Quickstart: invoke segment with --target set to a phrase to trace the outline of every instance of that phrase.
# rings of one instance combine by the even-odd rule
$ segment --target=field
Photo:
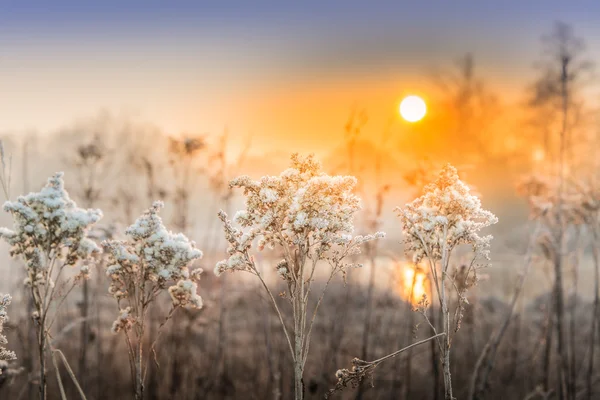
[[[369,119],[371,109],[354,106],[334,137],[316,141],[313,151],[296,151],[293,145],[270,148],[266,137],[224,130],[220,133],[172,134],[140,117],[103,111],[47,132],[4,131],[0,138],[0,181],[4,203],[0,224],[0,399],[149,399],[446,399],[566,399],[600,399],[600,171],[597,111],[589,97],[593,64],[582,40],[569,25],[557,22],[542,42],[535,77],[522,91],[523,100],[511,102],[488,85],[470,53],[429,80],[439,87],[428,96],[405,96],[399,112],[383,128]]]

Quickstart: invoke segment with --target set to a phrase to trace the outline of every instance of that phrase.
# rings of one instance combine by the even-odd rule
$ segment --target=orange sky
[[[254,147],[260,145],[264,150],[283,149],[318,152],[335,146],[342,138],[343,127],[353,106],[366,109],[370,119],[366,128],[370,135],[378,135],[392,117],[398,130],[407,124],[400,119],[397,112],[398,103],[405,94],[417,94],[426,99],[431,113],[436,113],[437,90],[428,75],[431,71],[406,71],[377,75],[348,74],[334,77],[266,78],[251,79],[251,71],[245,76],[225,67],[220,71],[213,65],[204,70],[190,71],[194,65],[147,65],[141,57],[101,54],[69,63],[67,51],[62,59],[61,54],[49,56],[37,54],[6,62],[0,69],[10,72],[11,79],[1,82],[0,89],[10,96],[0,96],[0,131],[31,129],[44,133],[70,124],[74,119],[89,117],[104,109],[117,114],[124,113],[159,126],[171,135],[183,132],[220,134],[226,126],[233,136],[252,135]],[[503,77],[489,83],[501,91],[505,100],[516,100],[522,93],[524,81]]]

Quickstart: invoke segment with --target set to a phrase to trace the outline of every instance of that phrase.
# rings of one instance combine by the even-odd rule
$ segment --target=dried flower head
[[[325,399],[329,398],[336,392],[349,387],[353,389],[358,387],[364,379],[372,379],[374,371],[377,365],[378,364],[365,361],[355,357],[352,361],[352,369],[343,368],[336,371],[335,376],[337,380],[336,385],[325,394]],[[372,380],[370,385],[373,386]]]
[[[0,228],[0,237],[11,245],[11,256],[21,256],[26,263],[28,277],[24,282],[28,285],[53,285],[47,266],[49,254],[61,261],[66,265],[74,266],[79,261],[88,259],[91,254],[100,250],[94,241],[88,238],[88,232],[91,226],[102,218],[102,212],[97,209],[80,209],[70,198],[64,188],[63,173],[56,173],[53,177],[49,178],[46,186],[39,192],[21,196],[15,201],[7,201],[4,205],[4,210],[13,215],[14,229]]]
[[[198,308],[202,308],[202,302],[196,291],[201,269],[189,271],[193,262],[202,257],[202,252],[195,247],[195,243],[182,234],[176,234],[167,230],[157,212],[163,207],[162,202],[156,202],[125,231],[128,241],[108,240],[102,243],[108,255],[108,264],[106,273],[110,280],[109,293],[120,302],[126,299],[130,306],[141,299],[146,304],[153,300],[155,296],[163,290],[168,289],[175,307],[189,305]],[[123,316],[128,316],[131,310],[128,306],[121,310],[121,314],[113,327],[119,327],[116,331],[130,327],[138,318],[123,325]]]
[[[183,306],[190,305],[195,308],[202,308],[203,305],[201,297],[197,293],[197,283],[190,280],[179,280],[176,285],[170,287],[168,291],[170,295],[175,306]]]
[[[7,312],[7,308],[11,302],[11,297],[8,295],[0,295],[0,361],[10,361],[15,359],[16,357],[15,353],[3,347],[7,344],[7,340],[3,333],[4,323],[8,320]],[[2,372],[0,369],[0,375]]]
[[[442,171],[435,182],[426,186],[424,194],[402,208],[395,208],[403,224],[403,233],[405,237],[406,251],[413,254],[413,259],[416,264],[426,256],[436,260],[441,260],[444,246],[449,250],[460,244],[471,244],[475,252],[485,258],[489,257],[489,247],[492,236],[479,236],[479,230],[494,224],[498,221],[494,214],[481,208],[481,203],[477,196],[471,194],[469,187],[459,180],[456,168],[448,164]]]
[[[219,275],[226,271],[251,269],[250,262],[244,254],[257,241],[258,250],[277,247],[292,248],[304,247],[308,252],[307,256],[312,259],[328,259],[340,261],[344,257],[358,253],[360,244],[385,236],[380,232],[373,235],[352,237],[354,214],[360,209],[360,200],[353,192],[357,179],[349,176],[328,176],[321,170],[321,166],[311,155],[303,159],[294,153],[291,167],[277,176],[266,176],[257,181],[245,176],[232,180],[229,186],[243,188],[246,199],[246,208],[236,213],[234,220],[242,229],[234,227],[223,211],[218,214],[224,225],[225,235],[229,245],[229,258],[216,264],[215,273]],[[276,266],[277,272],[285,279],[288,269],[287,264],[292,264],[292,260],[284,260]]]
[[[131,314],[131,307],[127,307],[124,309],[120,309],[117,319],[113,322],[112,329],[111,329],[113,333],[117,333],[121,331],[127,331],[132,327],[135,320]]]

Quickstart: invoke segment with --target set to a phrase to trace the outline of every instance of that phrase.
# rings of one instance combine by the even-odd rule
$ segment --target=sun
[[[416,305],[421,301],[424,295],[428,294],[427,287],[427,276],[421,268],[410,265],[406,265],[402,270],[402,276],[400,279],[400,290],[402,298]]]
[[[401,101],[399,109],[401,115],[406,121],[411,122],[416,122],[420,120],[425,116],[427,108],[425,103],[423,99],[415,95],[411,95],[406,97]]]

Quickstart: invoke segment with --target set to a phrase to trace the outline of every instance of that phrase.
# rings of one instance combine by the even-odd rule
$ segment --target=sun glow
[[[399,291],[402,298],[409,301],[413,304],[417,304],[423,297],[423,295],[428,294],[427,288],[426,275],[421,268],[408,264],[401,267],[401,273],[399,285]]]
[[[543,161],[545,157],[545,153],[543,149],[539,148],[536,148],[532,153],[532,158],[534,162],[541,162]]]
[[[406,121],[411,122],[416,122],[420,120],[425,116],[427,109],[426,105],[423,99],[415,95],[411,95],[404,98],[400,104],[399,111],[401,115]]]

